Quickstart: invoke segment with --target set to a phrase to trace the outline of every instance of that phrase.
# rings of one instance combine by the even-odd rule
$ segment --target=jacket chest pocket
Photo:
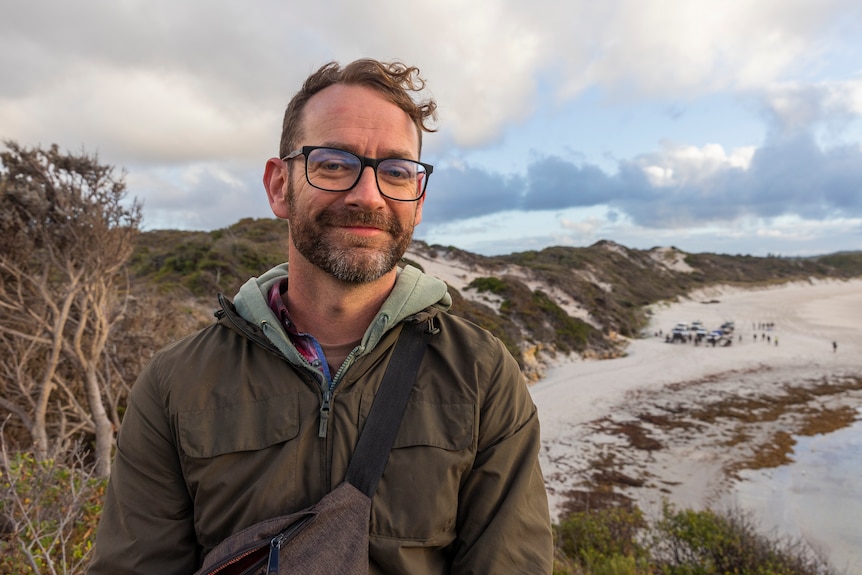
[[[280,508],[289,509],[294,503],[297,481],[298,438],[300,430],[300,409],[297,394],[289,394],[255,402],[248,402],[202,410],[179,412],[177,416],[177,430],[181,461],[190,493],[194,501],[195,522],[199,540],[204,546],[217,543],[239,525],[245,525],[277,513]]]
[[[372,517],[372,533],[384,537],[419,540],[432,544],[445,544],[453,538],[457,514],[459,488],[462,476],[471,469],[475,453],[475,406],[471,404],[438,404],[412,401],[407,407],[381,481],[376,492]]]

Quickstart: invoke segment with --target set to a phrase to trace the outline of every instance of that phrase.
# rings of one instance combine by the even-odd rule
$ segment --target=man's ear
[[[278,158],[273,157],[267,161],[263,178],[263,183],[266,190],[271,209],[275,216],[282,219],[289,219],[290,215],[289,207],[287,197],[287,185],[288,171],[285,162]]]

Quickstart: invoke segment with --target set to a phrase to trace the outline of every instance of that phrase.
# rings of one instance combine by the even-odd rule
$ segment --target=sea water
[[[742,472],[742,480],[735,485],[733,495],[738,506],[744,510],[750,510],[760,522],[762,528],[779,535],[784,535],[803,540],[829,560],[838,571],[852,575],[862,575],[862,421],[857,420],[852,426],[827,434],[812,436],[797,436],[791,464],[773,469]]]

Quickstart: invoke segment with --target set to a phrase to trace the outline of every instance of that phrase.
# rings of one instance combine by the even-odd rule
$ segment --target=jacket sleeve
[[[89,570],[90,575],[122,575],[136,573],[192,573],[197,563],[199,552],[197,547],[193,519],[193,505],[182,475],[166,400],[160,392],[158,363],[154,360],[141,374],[130,395],[129,403],[118,438],[117,449],[106,494],[103,512],[97,532],[93,562]]]
[[[515,360],[500,343],[495,354],[491,354],[480,360],[489,368],[479,373],[489,373],[480,407],[477,456],[459,495],[458,528],[459,538],[451,573],[551,574],[553,565],[553,541],[547,496],[538,457],[540,445],[540,431],[537,411]]]

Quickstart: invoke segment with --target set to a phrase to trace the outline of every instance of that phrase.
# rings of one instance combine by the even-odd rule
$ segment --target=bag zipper
[[[236,564],[255,556],[260,556],[243,569],[242,573],[253,573],[266,563],[267,567],[266,575],[278,574],[279,562],[279,549],[291,540],[316,517],[316,513],[310,513],[298,519],[269,540],[252,543],[240,550],[233,556],[226,559],[206,572],[205,575],[218,575]],[[231,574],[235,571],[226,571]]]
[[[259,553],[268,546],[264,543],[256,543],[251,545],[244,550],[215,566],[203,575],[217,575],[237,563],[251,556]],[[256,566],[262,565],[265,557],[263,554],[260,559],[254,564],[249,567],[253,568]]]
[[[313,513],[301,518],[292,524],[286,529],[274,537],[270,542],[269,560],[266,572],[267,575],[278,575],[279,571],[279,553],[282,546],[285,542],[289,542],[300,531],[316,516]]]

